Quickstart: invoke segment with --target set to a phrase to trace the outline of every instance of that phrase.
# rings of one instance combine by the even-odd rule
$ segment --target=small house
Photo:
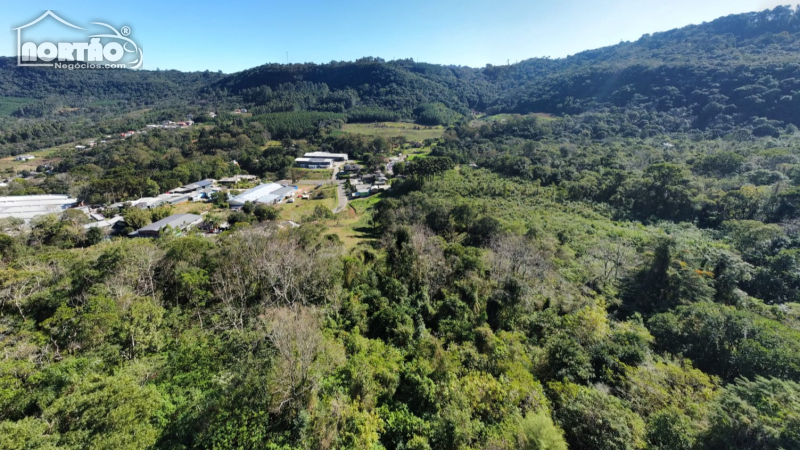
[[[184,231],[194,225],[199,224],[202,220],[201,216],[193,214],[176,214],[163,219],[141,228],[134,233],[135,236],[144,237],[159,237],[161,232],[167,227],[178,230]]]

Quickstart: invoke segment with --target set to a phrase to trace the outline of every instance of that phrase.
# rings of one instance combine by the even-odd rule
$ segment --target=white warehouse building
[[[304,153],[305,158],[330,159],[336,162],[348,161],[348,154],[342,153],[315,152]]]
[[[294,186],[285,186],[275,183],[263,184],[245,191],[239,195],[228,200],[229,205],[235,209],[241,208],[245,203],[250,202],[256,204],[267,204],[272,205],[280,203],[285,199],[295,195],[297,188]]]
[[[303,157],[295,159],[295,166],[303,168],[314,169],[327,169],[332,168],[333,164],[333,160],[329,158],[312,158]]]
[[[38,216],[53,213],[59,213],[76,205],[78,200],[67,195],[26,195],[24,196],[10,196],[0,197],[0,218],[16,218],[25,220],[26,222]]]

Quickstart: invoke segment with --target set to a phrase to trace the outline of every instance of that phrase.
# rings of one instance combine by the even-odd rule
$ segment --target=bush
[[[100,228],[96,227],[92,227],[87,230],[86,235],[86,244],[90,246],[95,245],[101,242],[104,236],[103,232]]]
[[[251,216],[241,211],[235,211],[230,213],[228,217],[228,222],[230,225],[232,227],[238,224],[251,224]]]
[[[255,206],[252,202],[248,201],[249,202],[245,202],[241,209],[244,213],[249,215],[253,213],[254,212]]]
[[[151,223],[152,217],[149,211],[135,207],[131,207],[126,209],[122,214],[124,218],[127,225],[134,230],[139,229]]]
[[[255,207],[254,213],[256,217],[259,221],[271,221],[278,220],[280,216],[280,212],[277,208],[270,206],[260,204]]]
[[[794,382],[775,379],[758,378],[753,381],[738,379],[735,384],[728,387],[715,403],[711,421],[712,425],[707,436],[707,448],[711,450],[744,449],[796,449],[800,440],[800,385]]]
[[[524,450],[567,450],[567,445],[564,436],[564,432],[554,424],[551,418],[544,412],[541,411],[537,413],[530,413],[521,421],[520,426],[519,444],[518,448]]]
[[[554,394],[556,402],[555,415],[560,425],[566,432],[566,438],[570,448],[585,450],[631,450],[644,448],[644,423],[641,418],[625,406],[621,400],[596,389],[568,383],[551,383],[550,387]]]
[[[316,205],[312,213],[303,219],[306,221],[311,221],[331,219],[335,217],[332,211],[326,207],[322,205]]]

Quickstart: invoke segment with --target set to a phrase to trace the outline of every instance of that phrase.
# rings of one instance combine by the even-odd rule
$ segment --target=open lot
[[[436,126],[432,127],[402,122],[380,122],[382,123],[362,124],[357,123],[344,125],[342,129],[346,132],[374,136],[381,136],[387,138],[399,136],[403,136],[410,141],[423,141],[426,139],[439,139],[444,133],[444,127],[440,126]]]
[[[428,156],[432,150],[432,146],[420,148],[414,148],[404,149],[403,152],[407,156],[406,161],[409,161],[418,158]]]
[[[315,190],[316,185],[310,185],[298,184],[299,190],[294,203],[285,203],[278,205],[281,215],[281,220],[291,220],[296,222],[300,222],[304,216],[311,214],[317,205],[321,205],[332,211],[337,203],[337,198],[336,185],[324,185]],[[298,197],[304,192],[315,193],[320,191],[326,193],[326,198],[322,199],[313,199],[305,200]]]
[[[187,202],[179,204],[174,206],[173,214],[182,214],[186,213],[193,214],[200,214],[214,210],[214,205],[209,202],[203,202],[199,201],[197,202]],[[226,209],[224,210],[219,210],[219,212],[223,212],[227,213],[231,210]]]
[[[0,159],[0,174],[9,175],[15,174],[24,170],[33,171],[39,166],[45,164],[52,164],[61,160],[57,155],[61,149],[74,149],[74,144],[68,144],[57,147],[32,152],[24,153],[35,156],[35,159],[28,161],[16,161],[14,156],[5,157]]]
[[[328,180],[332,179],[333,175],[333,169],[314,169],[292,168],[291,170],[292,178],[296,180]]]
[[[351,249],[360,243],[376,239],[378,238],[372,234],[373,230],[370,223],[371,215],[369,208],[381,200],[382,194],[377,194],[370,197],[350,201],[346,210],[336,216],[336,218],[326,222],[329,234],[336,234],[345,245],[347,249]]]

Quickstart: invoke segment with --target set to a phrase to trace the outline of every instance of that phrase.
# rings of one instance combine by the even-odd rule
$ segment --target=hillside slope
[[[525,112],[537,111],[559,114],[574,114],[608,106],[633,106],[679,114],[690,113],[700,128],[721,123],[741,122],[760,117],[798,124],[800,119],[797,112],[800,100],[795,95],[800,86],[800,16],[796,9],[780,7],[773,10],[725,17],[712,22],[645,36],[637,41],[585,52],[560,60],[531,59],[511,67],[486,69],[482,73],[502,91],[501,97],[491,109],[498,112]]]

